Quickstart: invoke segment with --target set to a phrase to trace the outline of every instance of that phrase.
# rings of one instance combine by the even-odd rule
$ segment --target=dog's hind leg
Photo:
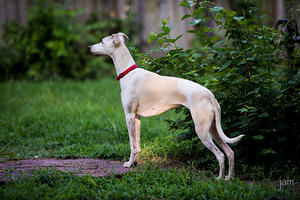
[[[206,147],[212,152],[213,152],[217,160],[218,160],[220,169],[219,170],[219,174],[218,179],[220,179],[224,178],[224,172],[225,168],[224,161],[224,155],[217,147],[214,143],[211,136],[209,132],[210,127],[213,120],[214,115],[212,111],[213,108],[206,107],[202,107],[204,106],[200,104],[198,106],[194,106],[191,110],[192,117],[195,125],[195,129],[197,134],[199,138]]]
[[[228,180],[232,178],[234,174],[234,153],[232,149],[228,146],[228,144],[221,139],[217,131],[214,120],[213,122],[210,131],[214,141],[222,148],[226,155],[228,159],[229,165],[229,169],[228,174],[225,178],[225,180]]]
[[[136,115],[135,118],[135,126],[136,146],[137,153],[136,157],[136,161],[137,163],[139,162],[138,157],[139,159],[139,153],[141,152],[140,139],[140,124],[141,124],[140,120],[140,116],[138,115]]]

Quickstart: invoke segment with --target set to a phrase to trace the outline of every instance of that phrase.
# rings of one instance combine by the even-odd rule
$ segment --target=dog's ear
[[[126,34],[119,32],[121,33],[113,34],[112,37],[113,41],[115,45],[120,45],[121,41],[122,42],[124,43],[126,38],[126,40],[130,39],[126,36]]]
[[[122,36],[120,37],[123,37],[124,41],[127,40],[129,40],[129,37],[125,34],[121,32],[117,33]]]

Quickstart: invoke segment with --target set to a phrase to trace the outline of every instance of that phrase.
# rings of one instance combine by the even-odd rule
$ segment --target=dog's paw
[[[132,165],[132,163],[130,162],[126,162],[122,165],[125,167],[130,168]]]
[[[225,181],[229,181],[231,178],[231,176],[227,176],[229,175],[225,176]]]

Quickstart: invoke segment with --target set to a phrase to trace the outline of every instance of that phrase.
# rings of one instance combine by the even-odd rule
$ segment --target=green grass
[[[120,90],[118,82],[111,79],[104,79],[97,81],[75,82],[71,81],[45,82],[37,83],[25,81],[15,81],[0,83],[0,153],[7,152],[13,153],[19,158],[48,157],[65,158],[86,157],[124,160],[128,159],[130,151],[128,134],[120,98]],[[122,176],[113,176],[105,178],[95,178],[88,176],[80,177],[67,173],[60,173],[54,170],[43,170],[30,177],[25,176],[15,181],[0,186],[0,199],[28,199],[55,198],[72,199],[76,198],[103,199],[156,199],[160,198],[177,199],[260,199],[273,196],[280,195],[275,187],[265,186],[258,184],[245,184],[237,179],[228,183],[214,180],[218,170],[218,163],[212,154],[196,141],[187,141],[177,142],[175,133],[170,133],[166,122],[161,119],[166,118],[176,119],[178,116],[173,110],[160,116],[142,119],[141,142],[142,148],[141,157],[145,166],[139,172],[126,174]],[[157,167],[145,167],[156,157],[183,161],[194,170],[176,170],[171,168],[163,170]],[[198,168],[205,169],[200,173]],[[284,195],[289,197],[289,192]]]
[[[36,155],[40,157],[90,157],[101,158],[122,159],[129,156],[129,139],[123,111],[121,104],[119,83],[110,79],[105,79],[98,82],[94,81],[78,82],[65,81],[61,82],[48,82],[36,83],[23,81],[11,82],[5,82],[0,85],[0,111],[0,148],[4,146],[15,138],[15,140],[7,147],[6,151],[13,152],[20,158],[31,158]],[[142,119],[142,133],[141,140],[143,146],[156,141],[157,137],[166,137],[168,134],[168,125],[157,117],[152,118]],[[162,116],[171,116],[171,113]]]
[[[0,199],[231,199],[229,200],[238,199],[265,199],[271,197],[280,197],[282,194],[272,187],[266,185],[262,185],[251,183],[244,183],[239,180],[234,180],[229,182],[219,181],[213,179],[205,180],[205,174],[198,172],[192,172],[185,169],[180,170],[175,170],[171,168],[166,169],[162,169],[151,167],[145,167],[137,172],[131,172],[121,176],[110,175],[109,177],[101,178],[97,178],[89,176],[84,176],[80,177],[69,173],[62,173],[52,169],[38,171],[30,177],[24,176],[17,181],[0,187]],[[290,192],[286,198],[291,199],[295,198]]]

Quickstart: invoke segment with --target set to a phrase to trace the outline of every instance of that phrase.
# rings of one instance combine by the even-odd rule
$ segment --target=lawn
[[[105,79],[101,81],[73,82],[69,81],[59,82],[49,82],[35,83],[23,81],[2,83],[0,87],[0,111],[0,144],[2,147],[11,142],[7,147],[6,151],[15,153],[20,158],[31,158],[35,156],[42,157],[90,157],[114,159],[123,159],[129,156],[130,151],[129,144],[129,139],[126,126],[124,113],[121,105],[119,83],[110,79]],[[150,152],[149,145],[155,143],[158,137],[165,138],[168,136],[168,128],[167,123],[161,120],[157,120],[158,117],[143,119],[141,142]],[[173,114],[168,113],[162,116],[170,116]]]
[[[99,81],[72,82],[74,81],[41,82],[16,81],[0,83],[0,153],[7,152],[14,154],[18,159],[38,157],[73,158],[81,157],[113,159],[124,161],[128,159],[130,151],[129,140],[120,98],[120,89],[117,81],[110,79],[103,79]],[[156,199],[164,198],[169,199],[263,199],[276,196],[284,195],[289,198],[293,199],[293,194],[288,192],[283,194],[278,188],[263,184],[243,182],[238,179],[228,182],[214,180],[217,173],[217,163],[211,153],[207,151],[209,156],[199,155],[199,160],[191,156],[198,152],[203,152],[203,146],[199,145],[195,148],[195,142],[191,141],[177,142],[176,133],[169,133],[168,124],[163,120],[178,117],[174,110],[156,117],[142,119],[141,142],[142,150],[141,155],[143,166],[139,168],[137,172],[131,172],[121,176],[114,175],[104,178],[97,178],[89,176],[79,177],[70,173],[61,173],[53,169],[37,171],[33,176],[24,176],[16,181],[0,184],[0,199],[30,199],[53,198],[72,199],[76,198],[89,199]],[[206,159],[211,159],[211,170],[201,170],[201,156]],[[162,168],[157,162],[162,162],[166,160],[171,160],[176,162],[176,168],[170,166]],[[180,168],[176,161],[184,161]],[[188,157],[194,158],[190,161],[186,161]]]

